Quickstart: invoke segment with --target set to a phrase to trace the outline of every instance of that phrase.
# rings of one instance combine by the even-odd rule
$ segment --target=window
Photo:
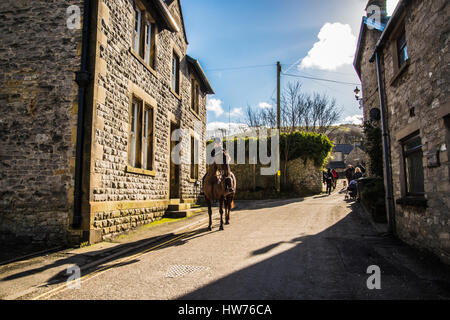
[[[199,109],[200,91],[200,87],[197,81],[193,78],[192,77],[191,84],[191,109],[198,114],[199,114]]]
[[[138,8],[136,4],[135,4],[134,8],[135,12],[135,23],[134,32],[133,45],[133,49],[136,53],[140,54],[141,48],[141,40],[140,42],[141,37],[142,17],[142,11]]]
[[[173,54],[172,65],[172,90],[176,92],[177,93],[179,93],[179,70],[180,64],[178,55],[174,52]]]
[[[402,143],[403,153],[405,173],[406,193],[407,196],[424,196],[424,180],[423,157],[422,144],[421,139],[418,133],[406,139]]]
[[[198,140],[191,136],[191,168],[190,173],[191,171],[190,178],[193,180],[198,180],[199,176],[199,154],[198,149],[199,143],[198,145]]]
[[[144,60],[147,64],[153,68],[154,68],[154,57],[155,39],[154,41],[155,35],[155,29],[154,24],[150,23],[151,22],[146,22],[145,33],[145,55]]]
[[[195,88],[195,111],[198,115],[199,111],[199,107],[200,93],[200,88],[198,83],[196,83]]]
[[[133,96],[130,113],[130,122],[129,145],[128,161],[130,166],[134,168],[140,168],[146,170],[153,170],[153,108],[146,104],[138,98]]]
[[[133,50],[138,56],[144,60],[146,64],[153,68],[154,68],[155,44],[155,24],[151,22],[153,20],[148,12],[140,8],[144,8],[145,7],[141,4],[134,3],[135,17],[135,21],[133,43]]]
[[[398,63],[398,67],[401,68],[405,63],[408,59],[408,52],[406,39],[406,35],[404,29],[400,36],[397,40],[397,51]]]

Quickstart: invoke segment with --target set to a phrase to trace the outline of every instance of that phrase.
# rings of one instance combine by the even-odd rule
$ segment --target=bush
[[[312,132],[307,132],[297,131],[292,133],[282,133],[280,136],[280,154],[282,162],[286,160],[286,148],[288,148],[287,157],[289,161],[300,158],[305,160],[312,159],[316,166],[320,167],[325,164],[333,148],[333,144],[326,135]],[[259,151],[259,138],[253,137],[247,137],[245,138],[234,138],[234,149],[237,150],[237,145],[238,139],[241,141],[243,140],[245,144],[246,156],[248,156],[249,145],[251,140],[256,141],[258,153]],[[269,136],[267,146],[268,151],[267,154],[270,154],[271,143],[271,139]],[[232,140],[224,139],[225,147]],[[208,140],[205,145],[213,144],[213,140]]]

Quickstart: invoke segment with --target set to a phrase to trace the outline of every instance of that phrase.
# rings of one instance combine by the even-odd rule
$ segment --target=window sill
[[[408,59],[403,65],[396,73],[391,80],[390,83],[391,86],[395,84],[400,77],[405,71],[409,66],[410,64],[410,59]]]
[[[191,112],[200,120],[202,120],[199,114],[195,111],[193,110],[195,109],[190,108]]]
[[[158,76],[155,70],[142,59],[139,54],[138,54],[130,47],[129,51],[141,64],[157,78],[158,78]]]
[[[156,172],[155,171],[147,170],[139,168],[135,168],[129,165],[127,165],[126,170],[127,173],[131,173],[148,176],[156,176]]]
[[[407,196],[396,200],[396,203],[400,205],[409,206],[413,206],[417,207],[428,208],[427,201],[427,199],[420,197]]]
[[[170,89],[171,93],[179,100],[181,101],[181,98],[179,94],[171,88]]]

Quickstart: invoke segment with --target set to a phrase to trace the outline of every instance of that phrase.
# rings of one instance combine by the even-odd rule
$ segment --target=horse
[[[234,198],[236,190],[236,179],[234,175],[230,170],[228,162],[228,154],[224,151],[222,151],[223,160],[221,165],[215,161],[210,165],[203,184],[203,191],[208,208],[209,222],[208,230],[212,231],[212,200],[219,200],[220,204],[220,226],[219,230],[224,230],[223,223],[223,219],[224,207],[225,209],[225,224],[229,226],[230,220],[230,213],[234,206]],[[219,153],[216,157],[221,155]]]

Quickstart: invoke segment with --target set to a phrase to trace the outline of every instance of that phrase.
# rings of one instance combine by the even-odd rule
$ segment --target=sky
[[[340,123],[361,123],[362,114],[353,92],[356,86],[361,88],[359,79],[352,65],[362,18],[368,0],[181,0],[188,41],[188,54],[199,60],[216,94],[208,96],[207,106],[208,130],[220,128],[233,129],[245,122],[245,112],[248,106],[256,109],[274,107],[276,95],[276,62],[281,61],[283,73],[333,80],[350,84],[342,84],[313,80],[282,75],[281,80],[282,90],[289,82],[301,81],[304,93],[321,93],[335,99],[343,111]],[[399,0],[388,0],[388,14],[392,12]]]

